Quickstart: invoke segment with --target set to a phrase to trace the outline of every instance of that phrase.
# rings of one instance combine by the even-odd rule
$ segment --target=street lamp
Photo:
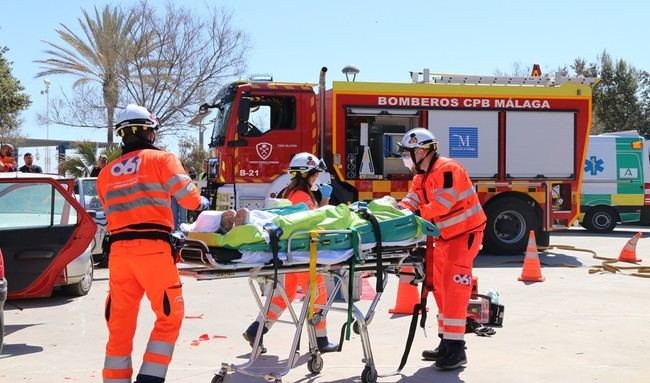
[[[350,79],[349,76],[352,76],[352,82],[354,82],[356,78],[356,76],[360,71],[358,68],[352,65],[347,65],[342,69],[342,73],[344,73],[346,77],[346,79],[349,83]]]
[[[46,172],[49,172],[50,167],[49,166],[49,128],[49,89],[51,82],[48,78],[43,80],[45,87],[46,88],[40,92],[46,95],[46,128],[46,153],[45,164]]]

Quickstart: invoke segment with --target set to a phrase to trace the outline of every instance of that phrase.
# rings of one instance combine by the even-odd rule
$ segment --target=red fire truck
[[[217,110],[211,141],[209,184],[217,208],[236,207],[262,208],[288,184],[287,168],[291,157],[298,152],[311,152],[324,158],[330,170],[334,203],[378,198],[389,194],[400,200],[407,192],[411,175],[403,165],[396,146],[407,129],[425,126],[438,137],[440,154],[460,160],[469,171],[488,217],[484,248],[487,252],[500,254],[519,253],[525,250],[529,231],[535,229],[538,245],[548,245],[550,230],[571,225],[579,215],[580,184],[590,126],[592,85],[596,79],[552,76],[538,77],[511,77],[431,75],[428,70],[412,73],[411,83],[390,83],[335,81],[330,90],[325,90],[325,71],[323,67],[317,93],[313,84],[285,83],[259,78],[231,83],[219,91],[211,104],[203,104],[201,114],[213,108]]]

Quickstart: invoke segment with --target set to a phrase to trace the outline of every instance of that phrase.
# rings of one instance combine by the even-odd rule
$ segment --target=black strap
[[[274,273],[273,290],[275,290],[277,286],[278,278],[278,270],[282,265],[282,261],[280,260],[278,255],[279,251],[279,239],[282,234],[282,229],[278,226],[274,224],[267,224],[263,227],[269,235],[269,244],[271,248],[272,252],[272,262]]]
[[[157,231],[126,231],[128,232],[123,232],[111,234],[109,240],[109,245],[113,243],[118,241],[129,240],[141,239],[162,240],[172,244],[171,234],[167,232]]]
[[[169,233],[173,231],[170,227],[163,225],[151,223],[141,223],[139,224],[134,224],[114,229],[113,232],[130,231],[161,231]]]
[[[412,344],[417,326],[419,313],[420,314],[421,312],[420,327],[424,328],[425,326],[427,313],[426,306],[427,297],[429,292],[429,288],[423,283],[421,294],[421,298],[420,303],[416,304],[413,308],[412,319],[409,326],[409,331],[406,342],[405,347],[399,366],[397,370],[398,372],[402,370],[406,364],[409,356]]]
[[[384,274],[383,276],[384,268],[382,254],[383,250],[381,230],[379,222],[375,216],[371,212],[366,209],[360,209],[359,213],[362,218],[370,222],[372,227],[376,242],[376,292],[380,293],[383,292],[384,286],[383,282]]]
[[[421,291],[420,302],[419,307],[421,314],[420,327],[424,329],[426,324],[427,314],[427,307],[426,309],[428,293],[432,290],[427,286],[426,285],[426,281],[423,281]]]

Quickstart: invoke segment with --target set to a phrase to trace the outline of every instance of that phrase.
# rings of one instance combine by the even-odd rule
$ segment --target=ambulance
[[[358,69],[346,66],[344,73],[349,81],[334,81],[330,89],[325,86],[326,67],[321,69],[319,84],[280,82],[262,76],[233,82],[216,91],[211,102],[201,106],[199,115],[207,116],[211,109],[216,111],[210,146],[208,193],[216,208],[264,208],[289,183],[288,164],[294,153],[309,152],[323,158],[328,167],[333,189],[331,204],[380,198],[388,194],[399,200],[406,195],[413,175],[404,167],[397,145],[406,131],[419,126],[429,129],[438,137],[440,153],[462,162],[468,170],[488,218],[483,244],[485,252],[497,254],[519,254],[525,251],[530,231],[535,230],[538,245],[548,245],[550,231],[572,225],[578,220],[580,201],[580,184],[591,122],[592,86],[598,79],[551,75],[532,77],[512,77],[433,74],[427,69],[411,72],[410,82],[396,83],[354,81]]]
[[[581,198],[581,205],[580,224],[589,231],[601,233],[611,232],[618,223],[630,223],[645,220],[650,208],[650,155],[647,141],[635,131],[626,131],[590,136],[584,168]]]

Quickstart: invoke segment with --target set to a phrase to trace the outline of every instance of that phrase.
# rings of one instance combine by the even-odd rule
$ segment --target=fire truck
[[[330,90],[325,87],[326,68],[322,68],[319,84],[274,82],[270,77],[236,81],[224,86],[209,104],[202,105],[199,114],[208,115],[211,108],[216,110],[210,145],[209,188],[216,208],[263,208],[289,183],[289,177],[286,173],[291,156],[300,152],[311,152],[323,158],[328,166],[333,188],[332,203],[368,200],[390,195],[399,200],[407,193],[412,175],[402,162],[397,145],[404,133],[413,127],[426,127],[438,137],[440,154],[459,160],[468,169],[488,218],[483,250],[497,254],[515,254],[525,251],[530,230],[535,230],[538,245],[548,245],[550,231],[572,225],[579,215],[581,178],[591,123],[592,86],[597,79],[580,77],[574,78],[551,75],[540,77],[515,77],[435,75],[426,70],[411,73],[411,81],[404,83],[334,81]]]

